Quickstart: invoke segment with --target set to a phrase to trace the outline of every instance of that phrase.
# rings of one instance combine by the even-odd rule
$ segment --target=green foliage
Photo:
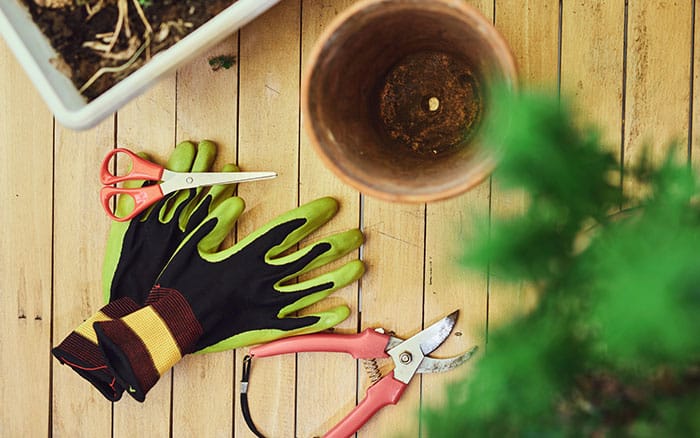
[[[697,178],[689,167],[670,157],[658,166],[644,160],[626,176],[644,195],[622,197],[619,161],[602,146],[594,128],[578,128],[567,105],[553,95],[527,93],[517,96],[501,93],[486,129],[486,140],[495,146],[502,160],[495,176],[508,187],[524,190],[529,202],[522,214],[506,219],[493,219],[488,233],[475,233],[477,240],[468,242],[464,262],[467,266],[482,269],[488,266],[499,278],[535,285],[541,295],[536,309],[501,328],[490,331],[487,352],[468,379],[448,388],[447,406],[425,411],[424,422],[428,436],[450,437],[477,436],[583,436],[594,435],[657,436],[700,436],[700,423],[696,414],[700,404],[700,371],[697,367],[700,350],[697,319],[700,309],[700,213]],[[622,205],[636,207],[615,215]]]
[[[491,239],[470,243],[478,246],[465,257],[468,264],[482,267],[489,264],[498,276],[522,278],[533,281],[555,279],[572,261],[575,238],[585,224],[606,222],[608,213],[622,202],[620,189],[609,181],[619,179],[619,165],[612,154],[601,149],[596,131],[590,130],[582,133],[574,127],[571,115],[565,106],[560,106],[556,96],[540,95],[526,96],[521,102],[501,91],[495,97],[501,104],[494,106],[494,114],[486,125],[487,141],[499,150],[500,161],[497,173],[499,182],[506,188],[524,189],[530,196],[530,206],[524,214],[509,221],[494,222],[491,226]]]
[[[216,71],[222,69],[229,69],[235,65],[236,61],[236,57],[232,55],[218,55],[208,59],[208,62],[213,71]]]

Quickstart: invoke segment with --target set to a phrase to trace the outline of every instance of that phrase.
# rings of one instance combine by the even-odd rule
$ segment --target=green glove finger
[[[292,304],[281,309],[278,315],[279,318],[284,318],[291,314],[318,302],[337,290],[342,288],[359,279],[365,273],[365,267],[363,262],[359,260],[354,260],[349,262],[337,269],[323,274],[313,278],[296,283],[276,287],[280,292],[289,293],[299,292],[316,288],[322,285],[331,284],[332,286],[324,290],[305,296]]]
[[[305,317],[314,316],[320,319],[314,324],[306,326],[296,330],[294,330],[284,336],[287,337],[297,335],[313,333],[329,329],[337,325],[346,319],[350,315],[350,310],[346,305],[342,305],[329,309],[330,310],[315,313],[305,314],[300,317]]]
[[[265,256],[266,262],[272,264],[271,259],[283,253],[329,221],[337,213],[338,203],[334,198],[324,197],[308,203],[281,215],[248,235],[234,246],[218,252],[206,251],[200,251],[200,256],[211,263],[226,259],[241,249],[249,245],[261,236],[277,226],[298,219],[304,219],[304,223],[286,236],[280,244],[270,249]],[[213,249],[219,246],[208,245],[200,246],[200,250],[205,247]],[[201,240],[207,240],[209,236]]]
[[[195,144],[189,141],[184,141],[177,144],[170,156],[165,167],[170,170],[176,172],[186,172],[190,171],[194,162],[197,151]]]
[[[291,277],[282,279],[278,284],[284,283],[290,279],[310,271],[315,268],[332,262],[360,247],[364,241],[364,237],[361,231],[357,229],[351,229],[319,240],[299,250],[285,256],[269,260],[270,265],[287,265],[292,264],[303,258],[318,245],[325,243],[330,244],[330,249],[324,252],[310,262],[295,274]]]
[[[196,352],[196,354],[205,353],[211,353],[231,350],[245,346],[265,343],[285,337],[313,333],[329,329],[335,326],[346,319],[350,315],[350,310],[347,306],[341,305],[322,312],[308,314],[302,317],[317,317],[318,321],[311,325],[292,330],[265,329],[248,331],[228,338],[201,350]]]
[[[248,238],[255,238],[257,233],[262,234],[273,228],[281,223],[287,222],[296,218],[306,218],[306,223],[288,235],[286,239],[280,244],[268,251],[266,258],[268,261],[278,256],[294,246],[306,237],[328,222],[337,212],[339,207],[337,202],[334,198],[324,197],[305,204],[287,213],[280,216],[263,227]]]
[[[203,140],[197,144],[197,152],[194,161],[189,169],[184,171],[199,172],[207,172],[212,166],[217,154],[217,148],[215,144],[208,140]]]
[[[197,229],[209,224],[213,220],[217,220],[211,231],[204,236],[197,245],[198,250],[200,254],[211,254],[218,249],[221,244],[231,232],[236,222],[245,208],[245,202],[240,197],[231,197],[222,201],[210,214],[202,223],[198,228],[193,231],[190,235],[180,246],[181,247],[185,245],[193,235],[197,234]]]

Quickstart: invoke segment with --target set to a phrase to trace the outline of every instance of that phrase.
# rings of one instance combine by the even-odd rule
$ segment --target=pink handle
[[[400,381],[395,379],[393,371],[367,390],[367,394],[365,398],[342,420],[327,433],[323,438],[345,438],[350,436],[356,432],[378,411],[385,406],[397,403],[402,395],[407,385]]]
[[[109,152],[103,160],[100,171],[100,179],[103,184],[113,184],[124,181],[131,180],[141,180],[160,181],[164,170],[162,166],[141,158],[137,155],[129,150],[124,148],[116,148]],[[119,154],[125,154],[131,159],[131,169],[126,175],[120,176],[116,175],[110,171],[109,167],[111,158]]]
[[[315,334],[295,336],[256,346],[250,349],[250,355],[257,357],[265,357],[283,354],[301,352],[342,352],[350,354],[357,359],[363,359],[383,357],[388,357],[385,350],[389,340],[389,336],[378,332],[372,329],[367,329],[360,333],[348,335],[338,334]]]
[[[150,206],[159,200],[163,198],[163,194],[159,184],[147,186],[140,188],[131,189],[127,188],[103,187],[100,192],[101,201],[104,209],[108,215],[114,220],[120,222],[131,220]],[[114,214],[110,206],[110,200],[117,195],[130,195],[134,201],[135,206],[131,212],[121,218]]]

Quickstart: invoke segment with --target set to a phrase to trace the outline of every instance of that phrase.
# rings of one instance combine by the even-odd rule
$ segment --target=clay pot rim
[[[331,36],[352,16],[366,9],[374,8],[383,3],[399,3],[412,4],[417,7],[441,4],[457,10],[461,13],[489,25],[488,38],[495,50],[500,54],[499,59],[506,76],[514,90],[518,88],[518,68],[513,54],[505,38],[479,10],[463,1],[453,0],[360,0],[338,14],[321,33],[315,43],[307,61],[301,84],[301,107],[304,120],[304,130],[310,138],[312,146],[323,163],[342,181],[362,193],[372,197],[391,202],[422,203],[444,200],[461,194],[480,184],[489,177],[497,165],[498,160],[494,154],[481,152],[483,158],[473,167],[473,172],[476,176],[455,185],[435,191],[418,193],[392,192],[381,190],[354,177],[343,171],[331,158],[323,147],[310,122],[311,116],[308,100],[310,81],[314,68]]]

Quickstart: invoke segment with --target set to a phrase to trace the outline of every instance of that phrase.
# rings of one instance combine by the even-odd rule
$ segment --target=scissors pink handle
[[[136,189],[122,188],[107,186],[103,187],[100,192],[101,201],[105,211],[114,220],[120,222],[128,221],[132,219],[159,200],[163,198],[163,193],[159,184],[155,184]],[[110,206],[110,200],[118,195],[126,195],[131,196],[135,204],[133,210],[124,216],[119,217],[114,214]]]
[[[100,176],[102,184],[113,184],[129,180],[148,180],[157,182],[161,180],[164,170],[162,166],[143,159],[128,149],[122,148],[116,148],[109,152],[103,160],[100,172]],[[122,176],[116,175],[109,170],[110,160],[119,154],[125,154],[131,159],[131,168],[129,172]]]
[[[365,398],[342,420],[327,433],[323,438],[344,438],[349,437],[359,430],[374,414],[387,405],[394,404],[398,402],[407,386],[408,385],[396,379],[392,371],[378,382],[369,388]]]
[[[109,152],[103,160],[100,171],[101,183],[109,185],[130,180],[161,181],[164,170],[162,166],[143,159],[128,149],[122,148],[116,148]],[[163,197],[163,193],[159,184],[154,184],[136,188],[119,188],[106,186],[101,189],[100,196],[104,209],[113,220],[121,222],[127,221],[132,219]],[[119,217],[114,214],[110,205],[111,199],[118,195],[130,195],[134,201],[134,208],[129,214]],[[126,155],[131,160],[131,167],[126,175],[116,175],[110,171],[110,161],[118,155]]]

